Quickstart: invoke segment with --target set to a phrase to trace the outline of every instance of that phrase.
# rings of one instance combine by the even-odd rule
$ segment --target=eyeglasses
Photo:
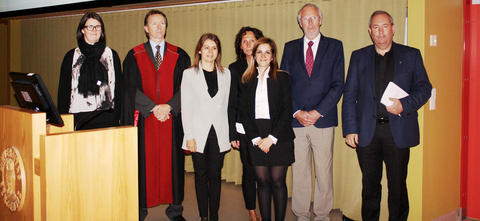
[[[308,22],[311,18],[312,21],[315,21],[320,20],[320,16],[311,16],[307,17],[304,17],[300,19],[304,22]]]
[[[92,25],[87,25],[89,26],[84,26],[87,30],[92,31],[100,31],[102,30],[102,26],[100,25],[94,25],[96,26]]]

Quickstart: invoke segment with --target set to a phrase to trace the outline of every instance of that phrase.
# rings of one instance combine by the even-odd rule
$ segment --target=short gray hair
[[[319,16],[322,20],[323,16],[322,12],[315,4],[311,3],[306,3],[308,4],[303,5],[298,12],[297,17],[297,21],[300,25],[301,21],[301,13],[304,8],[308,7],[312,7],[318,11],[319,15]]]
[[[370,17],[369,24],[368,28],[369,27],[371,27],[373,18],[377,15],[387,15],[392,26],[393,25],[394,25],[393,17],[387,12],[382,10],[376,10],[378,11],[374,11]]]

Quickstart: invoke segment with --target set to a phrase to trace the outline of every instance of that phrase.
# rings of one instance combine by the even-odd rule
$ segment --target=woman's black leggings
[[[285,217],[287,201],[288,196],[286,182],[286,174],[288,166],[255,166],[254,169],[257,177],[258,187],[257,186],[258,195],[259,207],[262,218],[263,221],[271,221],[271,196],[273,195],[275,214],[275,221],[283,221]]]

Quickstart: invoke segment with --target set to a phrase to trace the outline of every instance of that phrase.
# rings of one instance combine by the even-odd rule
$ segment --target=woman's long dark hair
[[[237,58],[237,60],[244,59],[246,59],[246,56],[241,48],[241,44],[242,38],[248,31],[252,32],[257,40],[263,37],[264,37],[262,31],[256,28],[255,28],[248,26],[244,26],[246,27],[242,27],[236,35],[235,40],[235,50]]]

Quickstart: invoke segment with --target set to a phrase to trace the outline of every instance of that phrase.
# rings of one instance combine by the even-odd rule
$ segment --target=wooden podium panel
[[[22,172],[18,164],[14,164],[15,168],[14,173],[10,173],[6,172],[6,165],[0,165],[3,172],[0,172],[0,195],[7,194],[7,198],[10,198],[9,202],[5,203],[4,197],[0,197],[0,220],[13,220],[17,221],[32,220],[40,220],[40,209],[34,209],[40,206],[40,198],[39,194],[33,194],[40,189],[36,187],[35,182],[39,181],[34,178],[34,158],[39,157],[40,135],[46,134],[46,114],[32,111],[11,106],[0,106],[0,154],[3,154],[7,148],[14,147],[18,152],[20,157],[15,157],[14,162],[22,162],[24,170],[25,177],[20,176]],[[11,198],[21,198],[19,195],[23,196],[23,206],[13,211],[6,205],[16,201]],[[17,193],[14,197],[6,192],[13,190]],[[13,158],[8,157],[2,161],[11,161]],[[21,182],[25,182],[25,189],[22,190]],[[10,184],[6,183],[10,180]]]
[[[61,127],[46,124],[46,114],[11,106],[0,106],[0,221],[35,221],[46,220],[51,221],[62,220],[138,220],[138,196],[137,131],[136,127],[124,127],[108,128],[84,131],[73,131],[73,115],[61,115],[66,125]]]
[[[74,118],[73,114],[62,114],[61,116],[64,122],[64,125],[61,127],[49,124],[47,124],[46,134],[50,134],[64,132],[73,132],[74,130]]]
[[[41,182],[42,220],[103,220],[138,220],[138,196],[137,131],[136,127],[118,127],[102,129],[45,135],[41,136],[41,152],[40,156],[41,168]]]

